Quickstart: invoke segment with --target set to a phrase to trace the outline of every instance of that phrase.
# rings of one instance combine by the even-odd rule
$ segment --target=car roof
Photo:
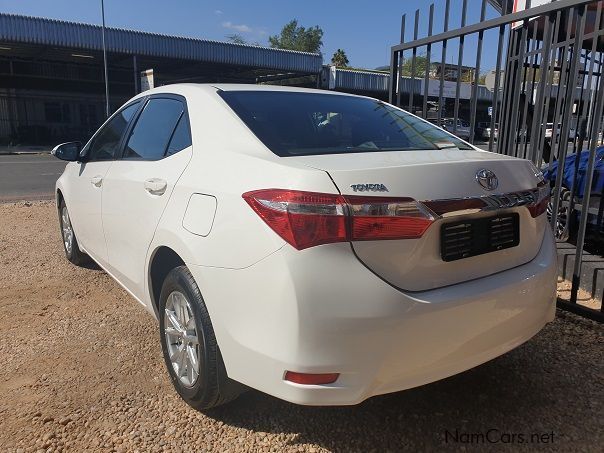
[[[154,94],[166,93],[185,94],[200,90],[208,92],[225,91],[260,91],[281,92],[304,93],[324,94],[338,96],[344,96],[365,97],[367,96],[360,96],[348,93],[343,93],[319,89],[295,87],[270,85],[246,84],[212,83],[181,83],[177,84],[171,84],[158,87],[139,94],[138,96],[142,96]]]
[[[283,92],[310,93],[317,93],[339,95],[351,95],[348,93],[342,93],[320,89],[285,86],[271,85],[247,84],[211,84],[216,88],[222,91],[260,91]]]

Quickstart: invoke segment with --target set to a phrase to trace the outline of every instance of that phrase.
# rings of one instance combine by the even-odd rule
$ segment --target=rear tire
[[[68,261],[77,266],[82,266],[89,263],[91,261],[89,256],[80,250],[71,221],[65,202],[61,199],[59,206],[59,219],[61,231],[61,236],[63,240],[63,245],[66,257]]]
[[[556,225],[554,231],[554,235],[557,240],[560,240],[565,242],[569,240],[572,226],[572,217],[568,206],[563,206],[563,203],[569,202],[570,198],[570,191],[565,187],[561,187]],[[551,222],[553,214],[553,200],[550,200],[547,206],[547,210],[546,210],[548,222]]]
[[[245,390],[244,386],[228,378],[208,312],[200,291],[192,275],[186,266],[179,266],[170,271],[163,283],[159,303],[160,339],[164,358],[173,386],[184,401],[196,410],[207,410],[234,400]]]

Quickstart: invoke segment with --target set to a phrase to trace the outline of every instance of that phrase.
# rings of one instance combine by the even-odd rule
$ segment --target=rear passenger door
[[[189,121],[185,99],[179,96],[167,95],[157,95],[148,98],[133,124],[128,130],[121,158],[113,163],[106,176],[103,188],[102,214],[108,257],[108,270],[137,297],[143,299],[146,254],[157,226],[175,185],[190,160],[192,151]]]

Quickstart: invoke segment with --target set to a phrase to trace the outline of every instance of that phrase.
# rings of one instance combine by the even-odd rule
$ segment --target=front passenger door
[[[69,191],[69,199],[66,200],[75,232],[81,247],[95,260],[105,267],[107,259],[107,252],[101,218],[101,203],[103,186],[105,177],[114,160],[119,154],[121,141],[130,121],[140,105],[140,100],[126,106],[116,113],[93,137],[87,146],[82,151],[82,159],[73,170],[73,177],[68,179],[72,186]]]
[[[136,296],[143,299],[146,254],[159,221],[176,183],[191,158],[191,137],[185,99],[177,96],[155,95],[148,100],[131,130],[123,151],[123,157],[112,165],[105,178],[102,204],[103,222],[108,254],[108,269]]]

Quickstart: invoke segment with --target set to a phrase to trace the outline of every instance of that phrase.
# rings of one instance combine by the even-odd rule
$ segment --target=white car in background
[[[415,387],[459,373],[501,355],[528,340],[555,317],[556,251],[545,213],[550,191],[538,171],[527,161],[481,151],[421,119],[376,99],[316,90],[248,85],[169,85],[139,94],[117,111],[82,148],[77,142],[58,145],[53,153],[70,162],[55,186],[65,255],[75,265],[92,258],[158,319],[164,358],[174,387],[189,405],[204,410],[233,399],[247,386],[295,403],[311,405],[356,404],[371,396]]]
[[[554,125],[553,123],[546,123],[544,136],[546,140],[550,140],[551,141],[553,133]],[[573,141],[576,137],[576,126],[570,125],[568,133],[568,141]],[[558,123],[556,127],[556,137],[559,139],[561,132],[562,124]]]

